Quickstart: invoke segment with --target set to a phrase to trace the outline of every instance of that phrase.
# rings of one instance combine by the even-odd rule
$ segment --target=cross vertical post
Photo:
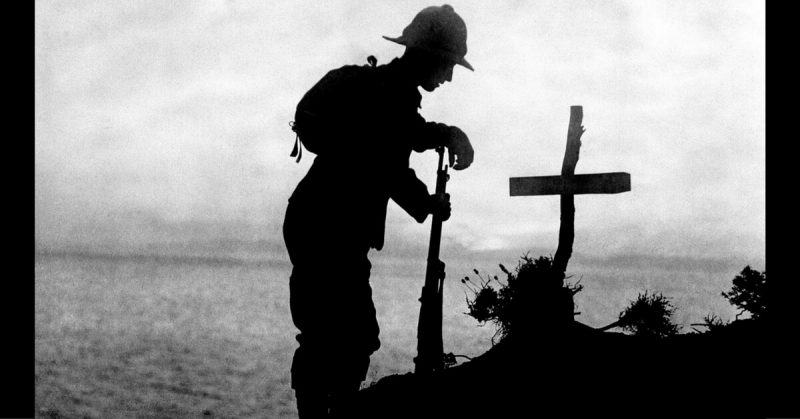
[[[563,279],[570,256],[571,257],[574,238],[574,219],[575,211],[573,194],[560,194],[560,225],[558,246],[553,261],[553,268],[560,273]],[[562,166],[561,177],[567,181],[574,176],[580,150],[581,143],[580,139],[584,131],[582,125],[583,112],[581,106],[571,106],[566,148]]]
[[[617,172],[575,175],[575,169],[579,156],[581,143],[580,139],[584,131],[582,124],[583,113],[582,106],[571,106],[567,137],[567,143],[560,176],[516,177],[509,178],[510,196],[551,195],[555,194],[560,195],[561,202],[560,209],[560,223],[558,247],[553,260],[553,268],[561,274],[562,281],[572,252],[574,237],[574,221],[575,213],[574,194],[613,194],[631,191],[630,173]]]

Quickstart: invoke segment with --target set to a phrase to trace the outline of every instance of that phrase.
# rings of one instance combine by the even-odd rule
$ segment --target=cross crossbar
[[[564,176],[513,177],[509,179],[510,196],[516,196],[578,194],[613,194],[631,191],[630,174],[625,172],[609,172],[607,173],[585,174]]]
[[[631,191],[630,173],[617,172],[575,175],[575,167],[578,161],[581,143],[580,138],[585,130],[582,125],[583,111],[582,106],[571,106],[567,137],[567,142],[560,176],[519,177],[509,178],[510,196],[553,195],[560,195],[561,205],[561,218],[558,247],[553,260],[553,270],[565,274],[568,261],[572,253],[572,247],[574,239],[574,194],[612,194]]]

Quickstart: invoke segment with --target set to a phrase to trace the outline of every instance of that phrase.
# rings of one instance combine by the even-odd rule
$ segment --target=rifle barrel
[[[442,313],[442,293],[444,274],[439,259],[442,225],[443,219],[437,214],[433,214],[425,281],[422,291],[420,313],[418,328],[418,353],[415,359],[416,372],[430,372],[443,368]],[[435,193],[440,194],[446,193],[447,167],[444,163],[444,147],[438,147],[437,151],[439,155]]]

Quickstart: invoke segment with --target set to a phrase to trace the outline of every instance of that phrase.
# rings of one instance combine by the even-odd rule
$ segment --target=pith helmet
[[[396,38],[382,36],[388,40],[409,47],[422,49],[442,56],[473,71],[473,67],[463,58],[467,52],[466,40],[467,36],[466,24],[450,5],[445,5],[428,7],[419,12],[412,21],[403,31],[401,36]]]

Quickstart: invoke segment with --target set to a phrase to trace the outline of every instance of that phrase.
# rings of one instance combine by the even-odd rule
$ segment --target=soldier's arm
[[[441,123],[431,122],[425,122],[420,115],[423,122],[419,123],[412,146],[415,151],[420,152],[442,146],[447,146],[450,166],[457,170],[463,170],[471,165],[474,157],[474,152],[470,142],[466,134],[460,128]]]
[[[446,124],[435,122],[426,122],[422,117],[418,115],[419,119],[415,121],[416,128],[412,134],[412,148],[417,152],[422,152],[426,150],[430,150],[440,146],[446,146],[449,139],[450,127]]]
[[[414,170],[409,168],[405,170],[402,174],[395,179],[390,188],[390,196],[396,203],[419,223],[423,223],[433,209],[433,198],[428,192],[426,185],[416,177]]]

